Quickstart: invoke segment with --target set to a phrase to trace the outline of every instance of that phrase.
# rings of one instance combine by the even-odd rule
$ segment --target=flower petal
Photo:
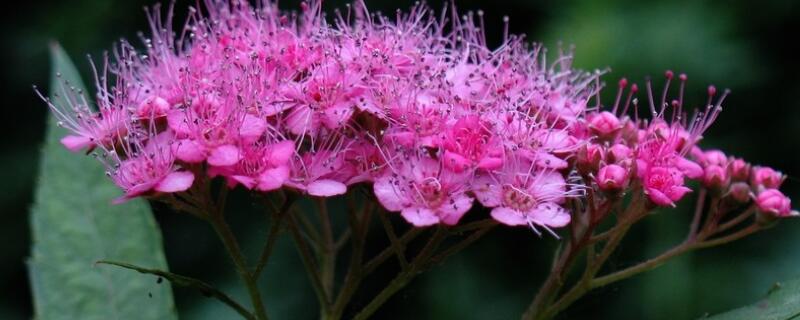
[[[506,207],[497,207],[491,210],[491,214],[492,218],[501,223],[511,226],[516,226],[527,225],[527,221],[520,212]]]
[[[306,190],[309,194],[313,196],[324,197],[329,197],[339,195],[346,193],[347,189],[346,185],[342,183],[337,181],[324,179],[325,180],[318,180],[311,183],[307,186]]]
[[[433,225],[439,223],[439,217],[434,214],[434,212],[429,209],[425,208],[414,207],[416,208],[409,208],[402,210],[401,215],[410,223],[415,226],[420,227],[424,227]]]
[[[236,164],[240,159],[240,153],[239,149],[235,146],[231,145],[224,145],[213,149],[207,159],[208,163],[214,166],[228,166]]]
[[[157,191],[167,193],[179,192],[184,191],[190,188],[194,180],[194,174],[188,171],[172,172],[164,178],[153,188]]]

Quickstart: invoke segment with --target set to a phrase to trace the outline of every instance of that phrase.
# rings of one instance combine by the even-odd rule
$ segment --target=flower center
[[[523,212],[527,212],[535,206],[537,205],[537,201],[534,197],[523,191],[513,186],[509,185],[504,185],[502,188],[502,200],[505,206],[512,209]]]

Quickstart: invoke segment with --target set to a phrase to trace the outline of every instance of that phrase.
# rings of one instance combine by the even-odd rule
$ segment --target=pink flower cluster
[[[67,97],[67,105],[50,105],[63,126],[73,131],[61,141],[69,150],[97,150],[112,180],[126,192],[121,199],[187,191],[200,175],[223,178],[229,187],[239,186],[262,193],[286,187],[318,198],[342,195],[354,184],[371,184],[378,202],[416,226],[458,223],[476,202],[491,210],[491,216],[502,224],[549,228],[566,226],[571,220],[566,204],[592,187],[613,194],[640,187],[655,205],[671,206],[689,192],[685,179],[695,179],[715,189],[728,190],[747,183],[746,199],[754,198],[762,210],[778,216],[790,215],[789,200],[777,190],[783,176],[767,168],[750,169],[748,164],[715,151],[703,152],[694,145],[717,116],[722,98],[692,119],[683,116],[682,99],[655,105],[649,92],[652,119],[627,116],[637,86],[633,85],[624,104],[620,98],[627,84],[625,80],[611,112],[587,104],[600,90],[599,74],[571,69],[571,55],[560,52],[554,61],[546,60],[546,50],[517,36],[506,36],[500,48],[490,50],[483,34],[482,13],[436,17],[419,5],[393,19],[368,12],[361,1],[327,21],[318,1],[302,5],[300,12],[281,12],[273,2],[208,1],[205,15],[194,9],[184,27],[173,34],[171,9],[165,20],[158,9],[149,13],[153,38],[144,38],[145,52],[124,41],[99,76],[96,112],[80,94]],[[108,87],[109,72],[117,82]]]

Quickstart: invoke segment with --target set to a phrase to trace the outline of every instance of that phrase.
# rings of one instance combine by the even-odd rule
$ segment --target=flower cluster
[[[762,211],[778,216],[791,215],[789,200],[777,189],[784,177],[768,168],[756,168],[716,151],[702,151],[695,145],[718,114],[724,96],[691,119],[685,116],[682,99],[666,102],[668,84],[660,104],[655,105],[648,85],[652,118],[639,119],[633,84],[623,104],[621,98],[628,81],[623,80],[613,110],[605,112],[600,104],[588,106],[601,89],[599,74],[572,70],[570,53],[561,52],[550,62],[543,47],[526,43],[524,37],[506,35],[501,47],[489,49],[483,34],[482,12],[436,18],[421,4],[393,19],[369,12],[360,1],[328,22],[319,2],[303,3],[299,12],[280,12],[274,2],[209,1],[203,14],[193,9],[185,26],[176,34],[171,30],[172,12],[163,20],[159,10],[150,11],[152,38],[144,38],[145,52],[124,41],[98,77],[96,112],[80,94],[68,94],[66,106],[48,103],[62,125],[73,132],[61,141],[69,150],[95,152],[108,168],[108,175],[125,193],[120,200],[189,190],[200,175],[223,178],[231,189],[238,186],[262,193],[286,187],[316,197],[338,196],[356,184],[371,184],[376,198],[388,210],[398,212],[413,225],[456,224],[476,202],[491,210],[491,216],[502,224],[549,228],[566,226],[571,219],[567,204],[593,188],[612,195],[641,187],[654,205],[671,206],[690,191],[685,180],[692,179],[745,201],[755,200]],[[109,72],[117,82],[108,86]],[[686,78],[680,75],[682,93]]]

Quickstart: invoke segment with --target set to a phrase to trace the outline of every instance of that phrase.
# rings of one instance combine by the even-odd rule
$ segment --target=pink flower
[[[760,211],[771,214],[777,217],[785,217],[794,215],[791,210],[791,200],[776,189],[768,189],[759,193],[756,199],[756,203]]]
[[[726,169],[718,165],[709,165],[704,169],[705,171],[703,179],[703,184],[708,188],[721,190],[725,188],[730,182],[730,178]]]
[[[64,137],[60,141],[68,150],[75,152],[85,149],[89,152],[98,146],[102,146],[106,148],[110,148],[119,143],[119,139],[125,136],[130,130],[127,120],[128,115],[123,109],[113,108],[102,108],[99,113],[91,114],[80,114],[73,119],[66,118],[58,124],[69,129],[74,133]]]
[[[281,188],[290,175],[290,169],[289,162],[295,155],[295,145],[293,141],[282,141],[266,145],[254,145],[246,147],[241,150],[242,155],[241,160],[232,165],[218,167],[212,166],[209,171],[211,176],[221,175],[226,177],[228,181],[228,185],[232,187],[240,183],[248,189],[255,189],[261,191],[271,191]]]
[[[474,199],[466,194],[466,177],[450,172],[445,171],[439,161],[421,155],[413,156],[393,166],[396,171],[388,172],[375,180],[373,187],[376,197],[385,208],[390,211],[399,211],[408,222],[419,227],[428,226],[441,223],[448,225],[455,225],[472,206]]]
[[[491,214],[494,219],[504,224],[512,226],[531,226],[535,231],[535,226],[549,227],[562,227],[570,223],[570,214],[561,206],[568,197],[577,197],[577,190],[568,190],[568,185],[562,176],[557,172],[531,169],[529,162],[519,159],[515,159],[500,170],[479,175],[472,183],[472,189],[480,203],[489,208],[493,208]]]
[[[304,82],[296,84],[286,89],[285,96],[292,107],[286,119],[286,125],[290,132],[300,135],[307,132],[314,133],[322,126],[329,129],[341,128],[346,124],[353,114],[357,99],[364,92],[364,88],[360,85],[358,75],[343,69],[342,66],[332,64],[321,68],[311,75],[309,79]]]
[[[736,158],[730,161],[729,169],[729,173],[732,179],[736,181],[748,181],[750,176],[751,169],[750,164],[739,158]]]
[[[620,120],[613,113],[606,111],[598,113],[593,113],[588,116],[589,127],[593,133],[597,135],[600,139],[607,140],[612,140],[618,133],[623,126]]]
[[[495,169],[501,166],[503,161],[503,151],[499,144],[495,142],[489,129],[486,123],[482,123],[478,116],[469,116],[460,119],[445,132],[445,137],[443,143],[444,152],[443,159],[444,165],[449,169],[459,173],[471,168],[475,167],[488,170]]]
[[[611,192],[616,192],[621,190],[627,186],[629,177],[628,170],[616,164],[610,164],[600,168],[596,177],[596,181],[600,190]]]
[[[685,187],[682,173],[676,169],[663,167],[651,167],[646,172],[642,180],[645,191],[651,201],[657,205],[662,206],[675,206],[675,202],[680,200],[686,194],[692,190]]]
[[[187,171],[183,171],[177,166],[169,144],[171,137],[169,133],[162,133],[149,141],[142,151],[132,158],[124,159],[117,158],[117,152],[112,152],[110,156],[120,162],[114,171],[110,172],[110,176],[114,183],[125,191],[124,195],[113,202],[121,203],[133,198],[157,192],[164,193],[172,193],[184,191],[190,188],[194,180],[194,173]]]
[[[778,188],[782,183],[785,177],[780,173],[769,167],[755,167],[752,172],[751,183],[755,186],[762,186],[766,188]]]

